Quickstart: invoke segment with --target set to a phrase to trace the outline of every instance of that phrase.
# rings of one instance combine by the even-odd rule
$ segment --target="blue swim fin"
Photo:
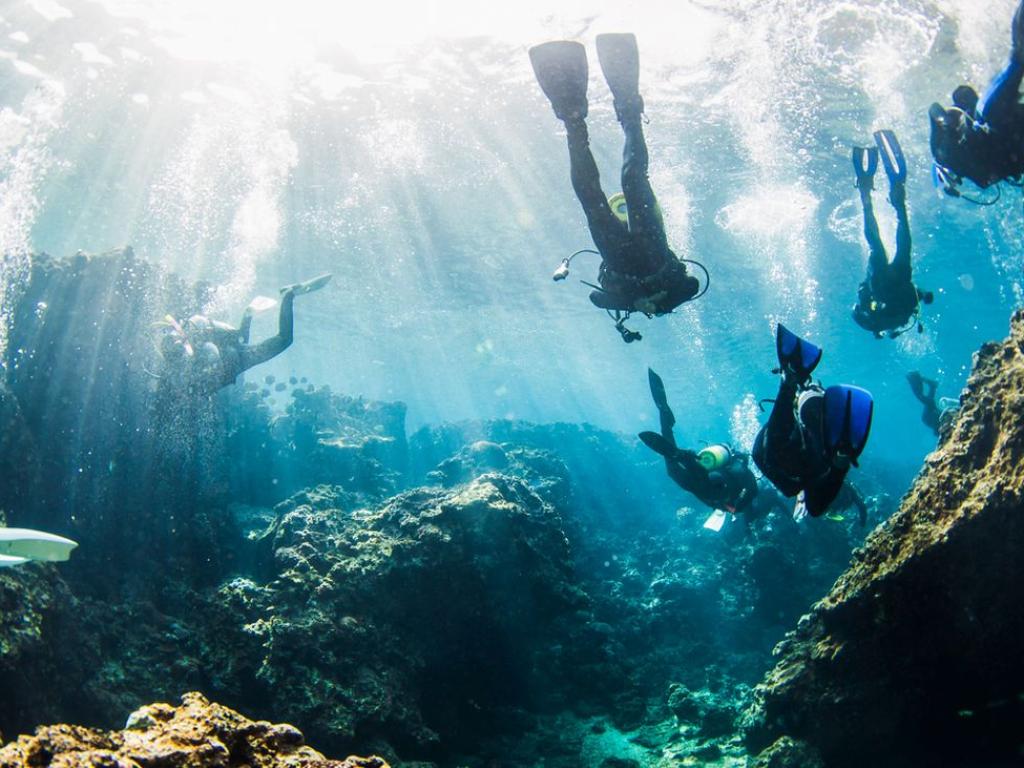
[[[875,131],[874,137],[885,171],[892,185],[905,183],[907,174],[906,162],[901,148],[893,131],[886,129]]]
[[[798,383],[802,383],[806,381],[820,361],[823,353],[819,347],[797,336],[779,323],[777,329],[777,355],[780,366],[784,374],[795,376]]]
[[[878,166],[878,150],[874,147],[869,148],[854,146],[852,150],[852,161],[855,173],[857,188],[869,190],[873,189],[873,180]]]
[[[836,385],[828,388],[825,393],[825,443],[830,455],[840,454],[848,457],[855,466],[866,445],[870,431],[873,413],[873,398],[867,390],[855,386],[843,385]]]

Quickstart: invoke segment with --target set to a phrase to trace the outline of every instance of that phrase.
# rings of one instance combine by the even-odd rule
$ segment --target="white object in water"
[[[11,528],[0,528],[0,557],[7,559],[14,559],[21,562],[10,562],[5,565],[17,565],[29,560],[53,562],[66,561],[70,558],[71,551],[78,546],[77,542],[57,535],[31,529]]]
[[[716,532],[719,532],[722,528],[726,520],[726,512],[722,510],[716,509],[714,511],[707,519],[704,523],[703,527]]]
[[[15,566],[28,562],[27,558],[16,557],[4,555],[0,555],[0,568],[3,568]]]
[[[247,309],[253,313],[258,314],[274,308],[278,304],[277,300],[266,296],[256,296],[250,302]]]

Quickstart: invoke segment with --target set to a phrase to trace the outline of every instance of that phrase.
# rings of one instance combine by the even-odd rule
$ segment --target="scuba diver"
[[[1013,16],[1011,34],[1012,45],[1008,62],[1003,69],[991,82],[981,98],[970,85],[960,85],[953,93],[954,106],[948,109],[934,102],[928,112],[931,126],[930,145],[934,159],[933,179],[947,194],[981,204],[990,204],[996,202],[977,200],[964,196],[959,188],[965,178],[983,189],[1004,180],[1009,180],[1019,186],[1024,169],[1024,105],[1020,105],[1020,87],[1024,73],[1024,0],[1021,1]]]
[[[710,445],[699,451],[677,448],[674,435],[675,417],[668,404],[662,379],[652,370],[648,369],[650,389],[660,415],[661,434],[647,431],[638,434],[641,441],[664,458],[668,474],[675,483],[711,508],[738,514],[749,508],[758,492],[756,478],[748,466],[749,457],[723,444]]]
[[[281,291],[278,334],[257,344],[249,345],[249,335],[254,312],[274,306],[273,300],[260,296],[246,308],[239,327],[235,328],[225,323],[212,320],[203,315],[194,315],[181,323],[169,315],[160,324],[164,331],[158,349],[164,362],[165,373],[161,375],[161,380],[169,378],[180,388],[195,394],[207,395],[232,384],[241,373],[280,354],[293,343],[293,304],[295,296],[312,292],[324,287],[331,279],[331,274],[325,274],[306,282],[284,287]]]
[[[584,46],[574,41],[552,41],[531,48],[529,54],[537,80],[567,132],[572,186],[584,212],[597,251],[581,250],[564,259],[552,278],[557,281],[567,278],[572,258],[583,252],[596,253],[602,257],[597,285],[591,285],[590,302],[608,312],[626,343],[641,339],[641,335],[623,325],[634,311],[652,317],[670,313],[681,304],[703,295],[699,281],[687,272],[686,264],[669,249],[661,212],[648,178],[648,152],[642,128],[643,100],[639,93],[639,55],[634,34],[601,34],[596,39],[599,62],[613,96],[615,112],[626,137],[621,175],[622,192],[609,199],[601,189],[598,169],[590,148],[586,122],[588,65]]]
[[[839,493],[850,466],[855,466],[868,440],[873,410],[872,396],[865,389],[846,385],[836,385],[824,390],[810,381],[811,374],[820,361],[823,350],[797,336],[780,324],[777,329],[776,344],[782,382],[769,419],[756,436],[752,454],[754,462],[764,475],[787,497],[799,497],[793,516],[798,519],[809,513],[813,518],[822,515]]]
[[[858,301],[853,310],[853,318],[858,325],[874,334],[876,338],[895,338],[916,325],[920,333],[923,329],[919,321],[921,303],[930,304],[933,300],[933,293],[920,291],[912,281],[910,226],[906,206],[906,163],[901,149],[892,131],[881,130],[874,133],[877,148],[853,147],[852,158],[864,216],[864,235],[870,250],[867,274],[858,291]],[[881,239],[872,201],[873,182],[880,155],[889,183],[890,189],[889,200],[897,214],[896,252],[891,264]]]
[[[913,371],[907,374],[907,379],[915,397],[923,406],[921,417],[922,422],[934,432],[936,436],[940,435],[942,430],[952,419],[957,409],[955,405],[950,405],[954,401],[950,398],[941,398],[938,402],[936,397],[937,387],[937,381],[924,377],[919,371]]]

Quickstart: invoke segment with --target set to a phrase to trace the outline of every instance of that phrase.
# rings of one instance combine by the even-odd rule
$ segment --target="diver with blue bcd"
[[[906,202],[907,167],[902,150],[893,132],[888,129],[874,132],[876,147],[853,147],[852,160],[864,216],[864,233],[870,252],[866,278],[859,286],[857,303],[853,309],[853,319],[863,328],[873,333],[876,338],[895,338],[916,326],[919,333],[924,329],[919,319],[921,304],[932,303],[933,293],[920,291],[912,281],[911,249],[912,245]],[[880,158],[888,180],[890,189],[889,200],[897,215],[896,252],[891,263],[881,239],[872,201],[873,182]]]
[[[1004,181],[1020,187],[1024,168],[1024,106],[1020,102],[1020,88],[1024,75],[1024,0],[1015,11],[1011,25],[1011,52],[1007,63],[981,96],[970,85],[961,85],[953,93],[953,106],[948,109],[934,102],[928,110],[931,129],[930,146],[934,160],[932,173],[935,186],[949,195],[982,205],[990,205],[998,200],[998,185],[994,199],[984,200],[965,195],[960,188],[965,178],[983,190]]]
[[[811,381],[811,375],[824,354],[819,347],[793,334],[780,323],[777,328],[776,343],[779,366],[775,371],[782,374],[782,380],[768,421],[757,434],[752,453],[753,460],[764,475],[786,496],[799,499],[793,515],[798,519],[807,514],[816,517],[823,514],[839,493],[851,465],[856,466],[868,440],[873,412],[873,399],[868,391],[855,386],[837,385],[824,389]]]
[[[636,311],[650,317],[667,314],[683,303],[700,297],[708,288],[687,272],[686,263],[694,263],[707,273],[701,264],[678,258],[669,247],[661,213],[648,178],[648,152],[642,126],[644,103],[639,91],[639,55],[634,34],[604,34],[596,36],[597,50],[601,68],[613,96],[616,115],[626,137],[621,175],[622,192],[608,199],[601,187],[598,169],[590,148],[586,117],[588,113],[587,89],[588,63],[584,46],[574,41],[552,41],[531,48],[529,54],[537,80],[567,132],[572,185],[584,211],[597,251],[584,249],[563,260],[552,279],[565,280],[574,256],[587,252],[602,256],[596,284],[585,283],[593,289],[589,298],[594,305],[607,311],[626,343],[641,339],[641,335],[623,325]]]

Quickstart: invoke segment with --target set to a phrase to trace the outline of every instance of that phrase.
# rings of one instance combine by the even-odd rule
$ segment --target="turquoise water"
[[[233,4],[63,3],[37,0],[3,5],[0,50],[4,279],[16,281],[20,250],[64,255],[131,244],[139,255],[222,286],[212,314],[234,322],[251,296],[326,270],[336,274],[330,289],[298,303],[296,345],[255,374],[304,375],[342,391],[408,402],[411,426],[455,418],[512,416],[539,421],[586,421],[626,432],[652,426],[644,372],[649,365],[663,374],[687,435],[750,442],[754,429],[753,398],[773,395],[772,325],[780,319],[826,348],[822,377],[867,386],[878,398],[876,429],[862,472],[894,471],[896,484],[907,482],[932,444],[902,375],[917,368],[941,381],[941,394],[956,396],[978,343],[1001,336],[1020,295],[1020,199],[1015,192],[989,210],[935,197],[929,179],[925,109],[964,79],[983,85],[1001,64],[1012,3],[822,2],[517,5],[496,14],[440,4],[436,16],[385,3],[359,16],[299,5],[281,17]],[[596,33],[625,28],[639,35],[654,183],[676,252],[705,262],[713,276],[708,296],[667,319],[639,323],[645,341],[626,347],[574,278],[593,275],[585,255],[566,284],[549,280],[561,257],[591,243],[569,185],[563,135],[533,79],[525,49],[540,40],[568,36],[591,44]],[[900,135],[911,165],[909,192],[917,282],[938,295],[924,315],[925,332],[877,342],[851,322],[848,314],[867,259],[847,151],[885,125]],[[593,144],[608,190],[615,188],[622,140],[595,60],[590,87]],[[892,243],[893,219],[881,190],[875,196],[884,236]],[[257,334],[273,331],[269,316],[256,324]]]
[[[936,443],[904,378],[913,369],[939,381],[939,396],[957,398],[979,344],[1005,336],[1009,314],[1022,303],[1022,199],[1014,188],[987,209],[936,194],[930,179],[927,108],[964,81],[984,88],[1007,52],[1013,0],[723,0],[719,2],[523,2],[506,5],[382,2],[356,10],[303,1],[291,3],[25,0],[0,3],[0,309],[7,316],[37,252],[62,257],[132,246],[140,258],[215,287],[206,313],[235,324],[251,298],[327,271],[335,276],[327,289],[296,299],[295,342],[285,353],[245,375],[249,383],[298,378],[341,394],[407,404],[406,432],[460,420],[508,419],[590,425],[626,435],[626,445],[598,430],[510,425],[443,429],[385,447],[380,474],[350,488],[368,508],[426,477],[437,464],[480,437],[529,449],[510,463],[559,507],[557,477],[577,494],[558,509],[579,577],[597,606],[574,641],[601,649],[608,637],[635,654],[652,698],[679,680],[727,698],[762,675],[771,646],[840,571],[861,531],[817,520],[800,529],[762,528],[754,545],[705,533],[682,509],[699,506],[664,477],[661,464],[632,438],[657,426],[646,370],[660,372],[678,420],[679,445],[726,440],[747,450],[764,418],[756,402],[776,394],[774,325],[779,322],[825,348],[820,378],[867,387],[876,398],[873,435],[852,479],[871,493],[888,493],[871,519],[890,513]],[[216,401],[229,416],[221,453],[210,457],[184,406],[173,431],[122,435],[103,409],[62,414],[54,392],[121,393],[101,345],[91,348],[78,326],[58,385],[47,391],[45,370],[17,391],[53,396],[42,409],[22,403],[42,457],[69,476],[11,484],[15,521],[80,536],[84,544],[62,572],[87,595],[122,599],[109,626],[150,627],[133,619],[135,592],[170,602],[157,626],[172,653],[210,663],[216,674],[182,663],[167,689],[194,686],[257,708],[244,663],[219,678],[221,657],[190,636],[191,601],[230,601],[215,590],[258,560],[249,535],[275,518],[271,507],[347,459],[315,453],[317,414],[333,413],[326,397],[271,426],[256,395]],[[534,80],[526,50],[547,39],[577,38],[591,53],[589,130],[607,192],[616,191],[623,141],[593,49],[597,33],[633,30],[639,39],[652,179],[675,252],[705,264],[712,277],[708,295],[667,317],[631,323],[645,338],[627,346],[587,297],[597,264],[581,255],[565,283],[550,279],[562,258],[592,244],[570,184],[564,133]],[[885,126],[898,133],[910,165],[908,188],[916,283],[937,297],[923,312],[923,332],[877,341],[849,317],[868,259],[849,151]],[[639,752],[624,736],[642,717],[605,729],[583,730],[586,752]],[[880,172],[874,200],[886,244],[894,244],[895,222]],[[109,564],[126,551],[147,566],[145,579],[168,582],[137,584]],[[150,497],[133,477],[161,467],[182,464]],[[298,726],[363,747],[379,734],[339,735],[312,716]],[[93,323],[103,296],[88,291],[88,304],[69,308],[82,324]],[[467,715],[442,697],[431,715],[443,723]],[[472,674],[441,654],[432,675]],[[254,323],[256,340],[275,333],[274,311]],[[154,668],[133,646],[116,665]],[[340,491],[324,516],[358,506]],[[87,699],[58,710],[57,718],[89,711]],[[536,447],[557,452],[569,468],[530,453]],[[60,488],[60,499],[23,498],[41,488]],[[380,458],[372,450],[351,462],[362,470]],[[134,390],[125,395],[127,412],[149,394]],[[23,458],[0,439],[0,461]],[[401,409],[379,417],[400,432]],[[256,620],[239,609],[250,645]],[[111,695],[103,716],[126,709]],[[294,401],[275,393],[277,414]],[[302,456],[323,461],[306,474]],[[102,494],[128,487],[127,501]],[[331,448],[348,449],[339,428]],[[157,543],[152,561],[138,542]],[[141,682],[131,695],[155,697]],[[612,708],[636,715],[633,701]]]

